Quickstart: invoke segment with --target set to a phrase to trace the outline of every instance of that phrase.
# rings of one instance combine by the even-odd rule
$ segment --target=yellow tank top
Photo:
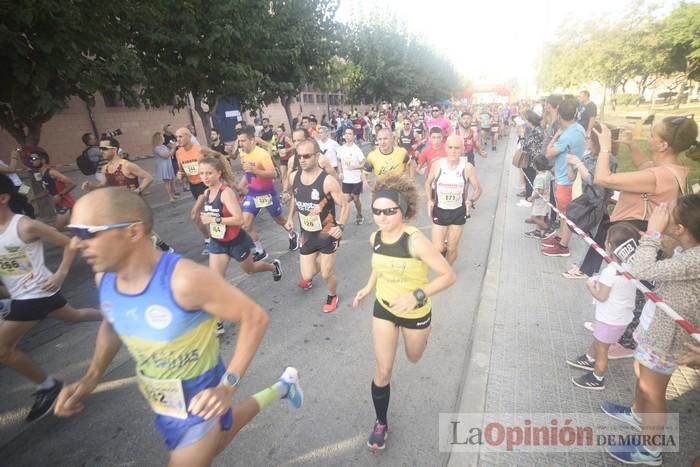
[[[426,316],[431,310],[431,300],[427,299],[425,305],[406,313],[397,313],[392,310],[389,305],[394,299],[402,295],[409,294],[419,288],[424,288],[428,281],[428,267],[426,263],[412,256],[411,236],[419,230],[415,227],[406,226],[403,233],[395,243],[383,243],[380,230],[375,233],[373,244],[372,268],[377,274],[375,297],[381,306],[394,315],[409,319],[416,319]]]

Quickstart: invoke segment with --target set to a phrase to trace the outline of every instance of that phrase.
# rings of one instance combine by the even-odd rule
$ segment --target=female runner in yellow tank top
[[[372,397],[377,418],[367,444],[371,449],[384,449],[387,436],[387,414],[390,392],[390,379],[398,345],[399,331],[403,335],[406,354],[411,362],[418,363],[427,345],[431,322],[431,302],[430,297],[452,285],[456,279],[454,271],[427,237],[416,228],[404,223],[416,215],[418,194],[415,184],[408,178],[393,175],[378,178],[373,193],[372,211],[379,230],[371,235],[370,240],[373,249],[372,270],[367,285],[357,293],[353,303],[355,308],[375,289],[375,301],[373,315],[373,346],[377,364],[372,383]],[[433,270],[437,276],[432,281],[428,280],[428,270]]]

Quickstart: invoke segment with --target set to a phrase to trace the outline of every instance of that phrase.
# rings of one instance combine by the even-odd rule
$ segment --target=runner
[[[411,159],[415,162],[416,158],[416,151],[420,142],[419,136],[417,134],[410,119],[404,117],[402,129],[397,134],[395,144],[405,149]]]
[[[337,281],[335,275],[336,252],[342,236],[344,225],[349,215],[349,207],[336,179],[330,176],[318,166],[320,150],[316,141],[308,140],[297,145],[297,152],[302,169],[289,174],[293,194],[286,226],[289,230],[294,230],[294,213],[298,212],[302,235],[300,253],[300,266],[302,278],[297,284],[304,290],[311,290],[313,278],[319,271],[326,282],[328,290],[327,300],[323,308],[325,314],[336,310],[339,299],[337,292]],[[341,207],[340,219],[336,220],[335,204]]]
[[[492,109],[491,112],[491,130],[490,128],[491,136],[491,140],[492,150],[495,151],[497,150],[497,143],[499,138],[501,121],[500,123],[500,115],[497,109],[496,110]]]
[[[431,110],[431,118],[426,120],[426,127],[429,131],[436,126],[442,130],[442,134],[446,136],[452,133],[452,126],[449,119],[445,118],[443,112],[441,108],[434,105]]]
[[[337,156],[339,145],[336,141],[330,138],[330,130],[325,126],[322,125],[318,127],[317,140],[320,148],[320,152],[328,161],[335,172],[339,180],[340,178],[337,173],[338,171],[338,156]]]
[[[279,164],[281,179],[286,180],[288,173],[288,162],[292,155],[292,143],[286,133],[286,128],[283,123],[276,128],[276,148],[279,155]]]
[[[299,128],[293,131],[292,136],[293,149],[291,158],[288,163],[291,171],[298,171],[301,167],[295,153],[297,145],[301,142],[310,139],[312,139],[307,129]],[[325,155],[321,154],[318,159],[318,165],[334,178],[338,178],[338,173],[333,167],[329,159]],[[288,185],[289,177],[282,181],[283,193],[282,199],[286,204],[292,196],[288,193],[289,186]]]
[[[433,220],[432,235],[432,244],[438,251],[442,251],[450,265],[454,264],[465,223],[481,194],[481,188],[474,166],[461,156],[463,152],[463,138],[458,135],[453,135],[447,138],[447,156],[433,165],[425,181],[425,191],[428,202],[428,211]],[[473,191],[471,198],[467,197],[470,185]]]
[[[155,423],[169,450],[170,467],[209,465],[239,431],[265,407],[277,399],[286,398],[297,408],[304,402],[296,369],[288,367],[276,384],[235,405],[232,399],[262,340],[267,324],[267,315],[258,305],[211,270],[175,254],[159,252],[150,243],[153,215],[141,198],[125,190],[109,188],[86,195],[76,203],[72,216],[73,246],[81,252],[96,274],[101,306],[105,317],[99,331],[92,361],[85,375],[61,391],[55,409],[57,416],[72,416],[84,409],[83,400],[93,392],[123,342],[136,361],[137,378],[142,392],[156,414]],[[239,333],[235,352],[228,365],[224,366],[214,334],[215,321],[214,317],[238,323]]]
[[[370,235],[370,244],[373,250],[372,271],[367,285],[356,294],[353,304],[357,308],[376,286],[372,330],[376,367],[371,386],[371,392],[376,414],[376,421],[367,443],[371,449],[384,449],[388,431],[387,415],[390,393],[390,383],[400,332],[403,336],[406,355],[411,362],[418,363],[426,347],[431,325],[431,297],[455,283],[455,273],[447,262],[418,229],[404,223],[415,216],[417,209],[418,193],[414,183],[405,177],[392,175],[378,179],[373,195],[372,211],[379,230]],[[429,268],[438,275],[431,281],[427,280]]]
[[[178,179],[182,180],[186,177],[190,187],[190,191],[195,201],[202,195],[206,188],[199,175],[199,169],[198,164],[203,156],[201,146],[192,142],[192,134],[188,128],[180,128],[176,132],[177,143],[178,147],[175,155],[178,163]],[[195,211],[193,206],[191,213],[191,218],[204,238],[204,246],[201,255],[206,256],[210,253],[208,247],[210,241],[208,229],[200,223],[200,219],[199,212]]]
[[[481,110],[479,117],[479,124],[481,136],[481,140],[485,148],[488,143],[491,136],[491,130],[492,116],[485,105]]]
[[[46,373],[29,355],[18,348],[20,342],[35,326],[48,317],[69,323],[88,321],[98,321],[102,318],[99,310],[88,308],[76,309],[67,303],[60,290],[75,256],[75,252],[69,248],[70,239],[46,224],[26,216],[26,199],[18,197],[17,188],[6,175],[0,174],[0,278],[11,299],[10,304],[0,315],[0,363],[12,369],[36,385],[35,400],[26,418],[27,423],[36,420],[50,412],[61,389],[62,383]],[[63,256],[55,274],[46,268],[44,258],[44,241],[63,248]]]
[[[274,180],[277,175],[272,158],[266,150],[256,145],[255,136],[255,128],[251,126],[245,126],[239,131],[238,136],[241,163],[246,176],[239,188],[246,194],[242,205],[244,222],[243,227],[249,234],[254,241],[256,249],[254,260],[258,261],[268,257],[260,241],[258,233],[252,229],[255,218],[262,208],[266,208],[277,224],[284,228],[289,238],[289,250],[294,250],[298,248],[298,238],[296,232],[285,228],[286,220],[282,215],[282,209],[279,196],[274,185]]]
[[[446,156],[445,142],[442,130],[438,127],[434,127],[430,129],[430,145],[424,149],[418,158],[416,172],[422,175],[426,173],[426,166],[428,172],[430,172],[433,162]]]
[[[104,136],[99,140],[99,148],[103,157],[107,162],[102,168],[103,179],[97,184],[85,180],[81,186],[82,191],[89,191],[110,186],[121,186],[126,187],[139,195],[153,182],[153,177],[146,171],[136,164],[127,160],[122,158],[119,152],[120,146],[119,141],[112,137]],[[141,183],[138,182],[141,177]]]
[[[367,172],[371,172],[377,177],[383,176],[391,174],[396,175],[402,175],[408,172],[408,175],[412,180],[414,176],[414,168],[405,149],[394,146],[394,141],[392,131],[386,128],[380,129],[377,136],[378,144],[378,148],[369,153],[366,159],[364,170]]]
[[[49,155],[42,149],[37,146],[34,152],[28,159],[32,167],[35,179],[41,183],[45,191],[33,197],[31,201],[33,203],[45,197],[51,196],[54,204],[56,215],[56,229],[61,232],[65,231],[70,217],[70,211],[75,202],[70,192],[77,186],[72,180],[50,164],[50,160]]]
[[[341,169],[342,185],[342,192],[347,196],[348,202],[353,200],[356,208],[356,224],[360,225],[364,224],[364,218],[362,212],[361,196],[363,189],[368,189],[366,175],[362,169],[364,165],[365,158],[363,152],[355,143],[355,131],[351,128],[346,128],[344,136],[345,144],[338,149],[338,155]]]
[[[463,138],[464,153],[469,163],[475,166],[475,160],[474,151],[477,151],[481,157],[486,158],[487,154],[483,151],[478,132],[474,128],[473,116],[471,112],[462,112],[456,133],[458,135]]]

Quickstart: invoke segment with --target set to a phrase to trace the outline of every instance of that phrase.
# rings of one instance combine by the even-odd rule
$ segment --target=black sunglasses
[[[307,153],[301,154],[303,153],[297,153],[298,156],[303,159],[309,159],[315,155],[315,153]]]
[[[390,208],[381,209],[373,208],[372,207],[372,211],[374,215],[378,216],[382,214],[386,216],[391,216],[395,215],[399,212],[400,208],[398,207],[392,207]]]
[[[68,231],[81,240],[86,240],[94,238],[98,233],[116,229],[125,228],[136,224],[143,223],[140,221],[133,222],[110,224],[94,226],[72,224],[67,226]]]
[[[692,114],[688,116],[679,116],[673,117],[670,121],[671,123],[674,127],[673,137],[672,137],[670,142],[671,146],[676,140],[676,137],[679,129],[684,121],[688,118],[693,119],[694,115]]]

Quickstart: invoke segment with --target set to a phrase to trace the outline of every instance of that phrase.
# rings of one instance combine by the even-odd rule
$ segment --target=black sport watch
[[[215,223],[220,224],[222,223],[222,217],[219,215],[218,214],[215,218]]]
[[[427,298],[426,294],[425,293],[422,289],[419,288],[413,291],[413,295],[417,301],[417,307],[421,307],[425,305]]]

